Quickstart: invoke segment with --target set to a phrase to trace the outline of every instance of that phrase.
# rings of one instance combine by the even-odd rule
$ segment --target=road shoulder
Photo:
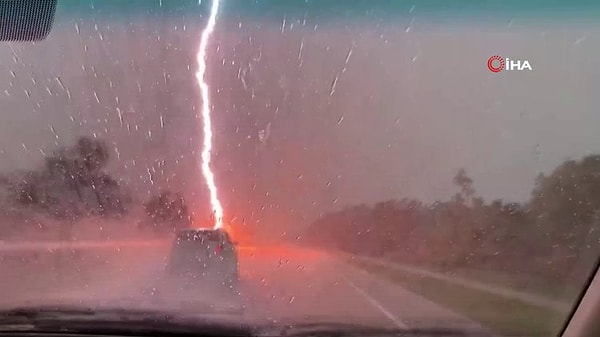
[[[470,331],[481,331],[487,333],[491,333],[489,329],[474,321],[450,310],[402,287],[397,284],[380,277],[378,277],[366,271],[339,259],[337,265],[342,275],[357,288],[366,294],[382,308],[387,312],[405,325],[410,328],[441,328],[462,329]]]

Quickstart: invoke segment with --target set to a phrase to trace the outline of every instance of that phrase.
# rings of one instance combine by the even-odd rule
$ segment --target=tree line
[[[460,169],[452,180],[459,191],[447,201],[439,201],[429,204],[416,199],[389,200],[370,205],[357,205],[324,215],[316,220],[309,228],[306,239],[314,245],[372,256],[384,256],[401,262],[432,266],[439,268],[471,267],[523,273],[534,273],[562,280],[571,277],[582,279],[584,273],[589,272],[600,252],[600,155],[591,155],[578,160],[568,160],[559,165],[549,175],[540,174],[537,178],[529,201],[520,203],[497,200],[487,202],[476,194],[473,181],[464,169]]]
[[[64,239],[70,239],[73,227],[81,220],[94,217],[105,218],[121,218],[127,216],[132,208],[136,206],[130,193],[119,180],[105,171],[110,159],[108,148],[104,140],[81,136],[73,145],[61,148],[46,156],[42,166],[36,169],[0,176],[0,187],[4,197],[0,206],[1,215],[6,219],[0,224],[0,239],[22,229],[28,223],[27,219],[37,216],[47,217],[58,221]],[[157,233],[167,233],[189,226],[191,220],[185,200],[181,195],[165,190],[149,198],[143,207],[146,218],[139,222],[141,229],[149,229]],[[8,219],[10,214],[20,214],[26,221],[16,224]]]

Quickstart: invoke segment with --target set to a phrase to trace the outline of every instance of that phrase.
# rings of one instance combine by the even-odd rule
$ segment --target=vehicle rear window
[[[195,231],[193,232],[189,232],[183,233],[178,237],[178,241],[198,241],[202,240],[213,241],[217,242],[222,240],[221,236],[218,232],[212,231]]]

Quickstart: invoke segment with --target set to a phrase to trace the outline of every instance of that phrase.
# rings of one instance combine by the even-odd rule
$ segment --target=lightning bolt
[[[209,89],[205,79],[206,65],[206,53],[208,42],[216,24],[216,18],[219,6],[220,0],[213,0],[207,25],[202,33],[197,57],[198,69],[196,73],[196,78],[201,92],[202,102],[203,140],[203,146],[201,155],[202,161],[201,169],[209,189],[210,197],[210,201],[215,221],[214,228],[221,228],[223,225],[223,209],[220,201],[218,197],[217,188],[214,175],[210,167],[212,146],[212,126],[210,112],[210,105]]]

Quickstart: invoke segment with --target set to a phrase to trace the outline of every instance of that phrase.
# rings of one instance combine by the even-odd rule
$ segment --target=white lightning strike
[[[206,52],[209,38],[214,29],[220,0],[213,0],[212,2],[210,14],[207,25],[202,33],[200,44],[197,56],[198,69],[196,73],[196,78],[201,91],[202,103],[202,115],[204,139],[203,140],[203,147],[201,155],[202,161],[201,169],[209,189],[210,195],[210,201],[215,221],[214,228],[221,228],[223,225],[223,209],[217,193],[217,187],[215,183],[215,178],[210,166],[212,143],[212,129],[210,113],[210,103],[208,85],[205,80],[206,64]]]

